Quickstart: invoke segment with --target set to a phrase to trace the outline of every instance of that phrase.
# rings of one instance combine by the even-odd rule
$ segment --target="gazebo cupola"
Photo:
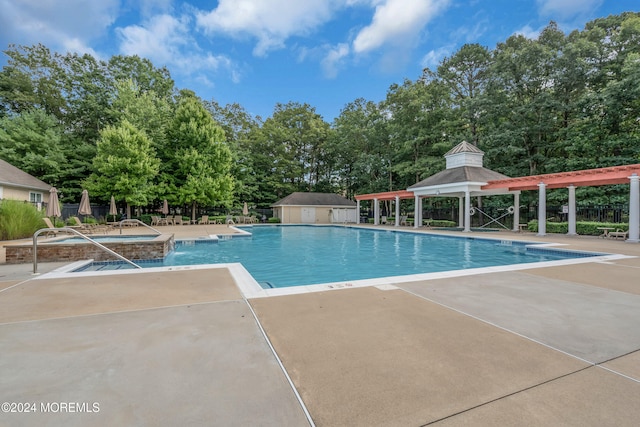
[[[450,169],[460,167],[483,167],[483,160],[484,152],[466,141],[464,141],[454,147],[448,152],[444,156],[446,160],[446,169]]]

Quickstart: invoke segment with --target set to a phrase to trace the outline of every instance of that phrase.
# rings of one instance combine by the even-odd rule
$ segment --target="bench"
[[[619,237],[623,239],[624,240],[628,238],[628,231],[624,231],[621,229],[616,229],[616,231],[612,231],[608,232],[607,237],[616,239]]]

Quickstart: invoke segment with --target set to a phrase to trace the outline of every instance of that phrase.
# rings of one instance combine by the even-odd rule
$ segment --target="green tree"
[[[40,109],[56,118],[62,130],[61,145],[66,161],[60,173],[64,187],[61,192],[66,200],[77,199],[81,190],[81,183],[92,171],[92,160],[96,153],[96,143],[102,129],[117,122],[122,117],[113,115],[115,111],[111,106],[117,92],[116,83],[121,80],[132,80],[141,93],[151,92],[172,106],[174,93],[174,83],[165,67],[157,70],[149,60],[133,56],[114,56],[107,62],[96,59],[90,55],[52,53],[45,45],[38,44],[33,46],[21,46],[11,45],[3,52],[9,57],[8,62],[0,72],[0,116],[16,115],[31,109]]]
[[[277,104],[271,117],[266,120],[261,128],[251,133],[251,144],[255,153],[255,170],[261,172],[262,179],[258,180],[259,192],[263,195],[265,203],[270,203],[295,191],[314,191],[320,186],[325,187],[330,175],[331,165],[327,164],[324,149],[330,134],[330,127],[315,111],[315,109],[307,104],[290,102],[286,104]]]
[[[396,174],[396,187],[405,188],[441,170],[444,164],[442,156],[451,146],[449,142],[449,124],[456,120],[447,120],[452,116],[451,111],[448,88],[438,80],[428,81],[421,80],[414,82],[406,79],[402,86],[392,85],[387,94],[385,105],[389,112],[388,129],[391,146],[391,150],[385,150],[393,153],[391,170]]]
[[[233,156],[232,167],[230,172],[234,179],[234,204],[240,206],[244,201],[262,204],[263,198],[260,197],[259,191],[260,171],[255,165],[255,148],[252,144],[251,134],[259,128],[261,124],[260,120],[251,116],[241,105],[236,103],[228,104],[223,107],[214,100],[205,102],[205,106],[211,114],[214,120],[224,131],[229,146]],[[274,202],[272,200],[265,203]]]
[[[167,193],[167,199],[178,204],[191,206],[191,217],[195,220],[197,205],[230,204],[233,196],[233,179],[230,173],[232,161],[231,151],[225,141],[224,131],[214,121],[199,99],[188,93],[183,93],[173,118],[168,127],[167,138],[168,142],[164,153],[167,163],[163,179]]]
[[[125,119],[119,126],[107,126],[100,134],[100,138],[97,144],[97,153],[93,161],[95,172],[91,174],[85,183],[88,189],[105,200],[109,199],[112,195],[118,200],[124,200],[127,204],[127,217],[131,217],[131,206],[145,206],[156,194],[153,181],[159,171],[159,160],[155,155],[150,139],[143,133]]]
[[[387,126],[386,112],[379,104],[360,98],[344,106],[338,118],[334,119],[333,127],[335,131],[334,137],[330,141],[329,149],[335,152],[336,162],[336,169],[341,186],[349,196],[361,193],[377,192],[390,190],[393,183],[391,175],[391,155]]]
[[[15,116],[8,116],[0,119],[0,157],[13,165],[34,176],[54,186],[59,186],[62,180],[61,172],[65,164],[65,157],[61,145],[61,131],[54,117],[50,116],[40,109],[26,110],[22,114]]]
[[[491,60],[491,55],[488,49],[478,44],[464,44],[455,54],[450,57],[443,59],[437,68],[437,74],[427,69],[423,72],[423,78],[432,77],[442,82],[449,91],[453,108],[451,112],[455,112],[461,127],[460,137],[455,139],[467,140],[475,145],[479,144],[479,117],[482,111],[481,107],[477,101],[484,92],[488,77],[488,71]],[[449,120],[455,119],[450,115]]]
[[[489,162],[501,165],[501,172],[511,176],[517,176],[553,172],[547,169],[546,159],[557,153],[558,146],[555,144],[558,113],[562,109],[552,90],[552,74],[554,57],[559,53],[538,41],[529,39],[521,35],[509,37],[506,42],[499,44],[495,52],[491,72],[491,79],[487,86],[487,95],[483,106],[487,111],[484,124],[488,127],[484,146]],[[509,159],[510,164],[504,164],[503,159]]]
[[[143,91],[132,79],[115,82],[115,91],[116,95],[110,106],[111,114],[117,121],[127,120],[137,128],[142,131],[151,139],[153,148],[156,152],[160,152],[166,144],[167,134],[167,127],[174,107],[165,99],[160,97],[152,90]]]

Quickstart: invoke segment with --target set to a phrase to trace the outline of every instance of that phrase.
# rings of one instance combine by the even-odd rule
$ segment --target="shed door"
[[[304,223],[315,223],[316,221],[316,215],[315,208],[311,207],[302,207],[301,216],[301,222]]]

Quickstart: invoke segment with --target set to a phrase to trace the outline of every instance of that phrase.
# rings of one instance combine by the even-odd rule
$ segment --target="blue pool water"
[[[263,287],[283,287],[346,281],[474,268],[546,261],[597,255],[538,248],[528,249],[526,243],[485,239],[479,239],[343,227],[285,226],[252,227],[252,237],[237,237],[220,241],[216,243],[205,241],[177,242],[176,247],[162,262],[150,263],[145,266],[170,266],[240,262]]]

